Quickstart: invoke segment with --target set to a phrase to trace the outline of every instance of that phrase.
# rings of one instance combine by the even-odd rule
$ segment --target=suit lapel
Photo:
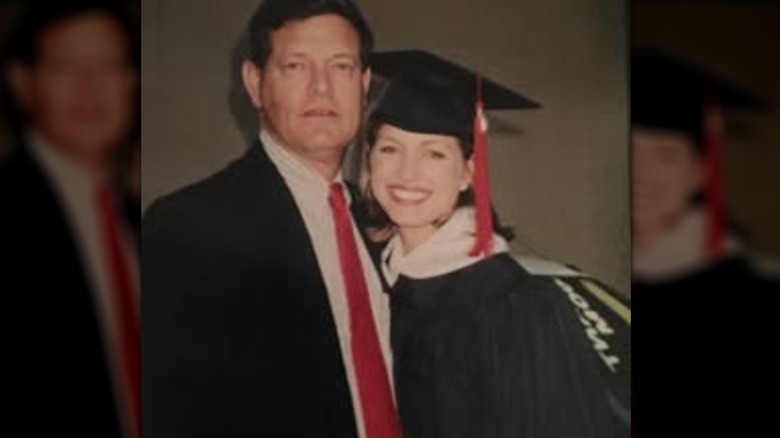
[[[238,164],[240,173],[247,176],[248,180],[240,186],[248,188],[243,203],[252,223],[247,225],[247,241],[259,248],[257,268],[277,272],[280,289],[273,292],[276,296],[272,301],[275,312],[290,312],[284,316],[286,344],[294,357],[293,367],[299,369],[293,373],[301,377],[295,385],[305,385],[307,392],[320,394],[301,403],[312,403],[311,409],[322,411],[323,407],[316,404],[326,404],[332,418],[342,425],[343,436],[355,435],[352,403],[334,318],[325,284],[308,230],[291,192],[280,173],[265,152],[262,145],[257,141]]]

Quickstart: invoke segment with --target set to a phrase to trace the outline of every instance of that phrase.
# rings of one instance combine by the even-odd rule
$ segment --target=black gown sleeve
[[[400,279],[391,294],[395,384],[398,404],[405,438],[613,438],[612,424],[601,376],[597,367],[597,358],[588,343],[574,311],[564,295],[551,284],[531,276],[509,257],[497,256],[453,273],[435,278],[418,280]]]
[[[514,270],[511,278],[495,284],[495,290],[485,291],[490,302],[485,304],[486,345],[493,347],[485,361],[493,394],[491,398],[495,406],[495,426],[491,436],[502,437],[555,438],[602,438],[614,436],[608,404],[605,398],[604,382],[596,366],[597,359],[588,344],[575,313],[562,294],[547,283],[534,278],[519,270]]]

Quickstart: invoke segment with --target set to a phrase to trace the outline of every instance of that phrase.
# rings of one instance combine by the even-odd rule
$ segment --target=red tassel
[[[705,254],[711,260],[718,258],[723,252],[725,232],[725,199],[723,179],[722,160],[723,120],[721,111],[715,104],[711,103],[705,107],[704,122],[704,144],[705,154],[704,161],[707,219],[707,226],[705,240]]]
[[[491,254],[493,243],[493,227],[490,203],[490,194],[487,161],[487,152],[486,125],[484,117],[481,90],[481,77],[477,74],[477,98],[475,106],[475,114],[473,122],[473,147],[474,173],[473,184],[475,196],[476,222],[476,242],[469,255],[473,257],[481,255],[486,257]]]

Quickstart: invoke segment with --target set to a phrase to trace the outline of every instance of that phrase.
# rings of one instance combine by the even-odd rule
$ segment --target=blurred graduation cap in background
[[[421,50],[375,52],[370,59],[373,74],[380,77],[382,88],[379,92],[374,91],[376,96],[371,113],[372,120],[391,125],[410,132],[456,136],[461,141],[467,156],[473,157],[475,169],[473,183],[477,221],[477,241],[471,255],[491,253],[493,226],[487,170],[487,122],[483,110],[516,110],[540,108],[538,103],[478,73],[429,52]]]
[[[702,158],[704,167],[704,190],[707,218],[707,226],[704,252],[711,258],[718,258],[724,249],[726,229],[726,214],[723,181],[723,165],[724,111],[734,109],[761,110],[767,106],[764,100],[703,70],[670,55],[645,49],[635,49],[631,56],[631,121],[633,127],[668,130],[688,135],[695,152]]]
[[[706,110],[708,106],[718,109],[765,109],[766,102],[753,94],[714,76],[684,61],[663,53],[645,49],[633,50],[631,62],[631,116],[632,124],[653,128],[660,128],[674,130],[689,134],[695,140],[697,148],[702,148]]]

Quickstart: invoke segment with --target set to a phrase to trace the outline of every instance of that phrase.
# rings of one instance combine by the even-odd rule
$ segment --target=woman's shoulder
[[[570,264],[561,263],[547,259],[530,256],[513,254],[509,257],[528,274],[547,283],[552,285],[557,289],[572,295],[574,291],[587,292],[586,295],[593,295],[605,300],[607,296],[623,305],[630,308],[630,296],[617,290],[590,273]]]
[[[502,299],[523,300],[545,300],[545,296],[555,289],[553,284],[547,276],[537,274],[544,268],[544,272],[564,273],[562,266],[557,268],[551,263],[545,266],[541,263],[532,264],[519,262],[515,255],[508,252],[502,252],[487,258],[461,271],[453,280],[462,287],[477,290],[481,296],[487,295]],[[571,270],[565,275],[573,275]]]
[[[516,255],[509,252],[502,252],[485,259],[474,265],[472,269],[464,273],[464,275],[491,278],[497,280],[491,283],[501,286],[510,283],[518,283],[532,289],[549,287],[549,280],[555,278],[579,278],[586,277],[586,274],[569,266],[549,260]]]
[[[536,278],[514,260],[509,253],[501,252],[450,272],[425,278],[411,278],[402,274],[393,288],[393,296],[397,302],[404,301],[412,301],[416,303],[434,301],[445,307],[450,307],[456,304],[470,308],[484,308],[491,303],[490,307],[504,307],[509,299],[517,302],[517,297],[539,292],[546,288],[544,281]]]
[[[612,322],[630,325],[630,297],[620,293],[595,277],[572,266],[545,259],[521,256],[507,252],[495,255],[476,265],[472,275],[477,281],[487,279],[481,283],[472,283],[473,279],[458,279],[461,284],[471,284],[477,287],[481,284],[483,293],[499,296],[509,297],[524,306],[540,307],[552,310],[562,307],[571,307],[590,316],[606,314]]]
[[[524,255],[511,254],[511,258],[519,265],[530,274],[535,276],[554,277],[581,277],[588,275],[576,267],[572,265],[562,263],[548,259]]]

